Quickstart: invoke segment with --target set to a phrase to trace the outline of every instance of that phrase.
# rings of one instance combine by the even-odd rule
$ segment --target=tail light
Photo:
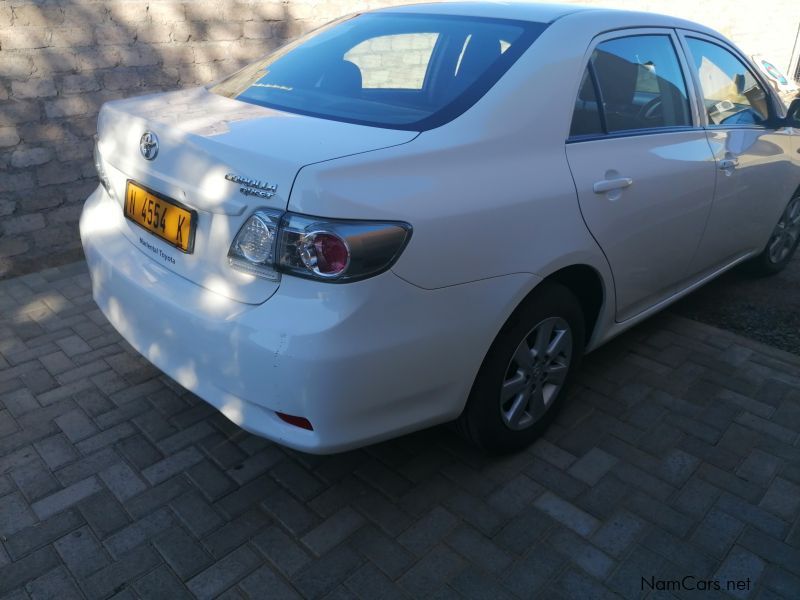
[[[99,140],[97,134],[94,137],[94,147],[93,156],[95,169],[99,180],[101,184],[110,196],[114,197],[114,194],[104,167],[102,156],[99,149]]]
[[[411,234],[411,226],[405,223],[322,219],[295,214],[269,210],[259,210],[248,219],[237,234],[229,252],[229,262],[234,269],[269,279],[278,280],[281,272],[307,278],[340,282],[355,281],[376,275],[390,268],[404,248]]]

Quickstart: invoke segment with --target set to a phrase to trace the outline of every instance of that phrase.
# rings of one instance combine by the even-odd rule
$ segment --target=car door
[[[750,253],[762,250],[793,193],[790,129],[773,126],[775,118],[775,99],[756,73],[735,50],[720,40],[692,32],[680,32],[702,105],[702,117],[717,166],[716,192],[706,231],[695,261],[695,271],[714,270]]]
[[[691,262],[700,243],[712,202],[715,179],[715,163],[703,129],[699,125],[693,90],[675,31],[668,29],[636,29],[597,37],[587,55],[587,64],[578,93],[566,152],[585,222],[606,255],[614,275],[618,321],[629,319],[673,294],[690,271]]]

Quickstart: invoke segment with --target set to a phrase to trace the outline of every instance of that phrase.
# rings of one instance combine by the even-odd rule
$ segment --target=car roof
[[[712,35],[720,35],[707,27],[697,23],[676,17],[657,13],[573,4],[545,3],[518,1],[481,0],[456,2],[442,1],[403,5],[378,9],[374,12],[451,15],[508,19],[543,23],[552,23],[564,17],[580,17],[589,14],[598,24],[600,29],[606,27],[678,27],[698,31]]]
[[[566,4],[498,1],[485,0],[473,2],[435,2],[404,5],[379,9],[375,12],[382,12],[449,15],[502,18],[547,23],[552,22],[568,14],[589,10],[593,7]]]

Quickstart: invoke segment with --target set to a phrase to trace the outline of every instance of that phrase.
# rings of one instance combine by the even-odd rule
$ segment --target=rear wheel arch
[[[581,306],[584,317],[586,345],[591,340],[599,320],[606,297],[606,288],[601,275],[595,268],[584,264],[577,264],[560,269],[545,277],[543,281],[549,281],[557,283],[568,289],[575,297]]]

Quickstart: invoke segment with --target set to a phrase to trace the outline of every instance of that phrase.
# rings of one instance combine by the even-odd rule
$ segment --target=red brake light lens
[[[350,259],[350,250],[345,240],[332,233],[326,232],[312,232],[303,237],[303,241],[299,249],[300,256],[304,265],[310,270],[316,274],[330,277],[339,275],[346,270]]]

